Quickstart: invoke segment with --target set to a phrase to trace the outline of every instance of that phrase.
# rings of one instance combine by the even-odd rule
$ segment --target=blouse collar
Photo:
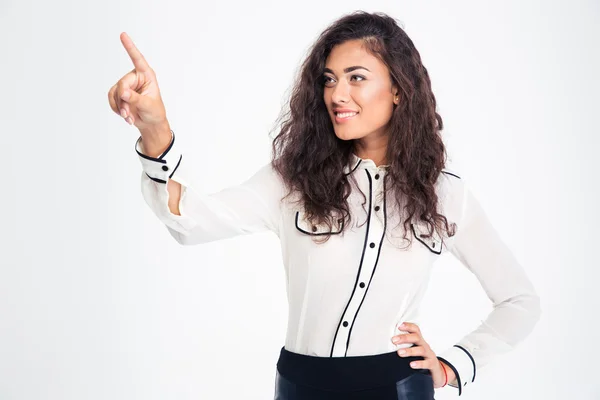
[[[349,162],[344,169],[344,173],[347,175],[355,171],[357,168],[375,170],[380,169],[389,168],[390,164],[381,165],[378,167],[373,160],[369,159],[365,159],[358,157],[355,153],[351,153],[351,157]]]

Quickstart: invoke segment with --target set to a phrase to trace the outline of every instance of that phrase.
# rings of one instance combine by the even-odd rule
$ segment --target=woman
[[[143,169],[141,176],[143,198],[179,244],[192,245],[271,229],[280,238],[287,282],[289,316],[286,340],[277,363],[275,399],[433,399],[435,388],[452,385],[460,396],[465,386],[474,381],[478,370],[502,353],[510,350],[530,333],[540,316],[539,298],[520,265],[497,234],[465,181],[445,168],[446,151],[440,133],[443,127],[427,72],[414,45],[394,19],[384,14],[358,11],[338,19],[320,35],[303,65],[279,132],[273,142],[273,159],[242,184],[208,195],[190,185],[184,159],[169,125],[154,73],[128,36],[122,33],[121,40],[136,67],[109,90],[110,107],[141,131],[136,147]],[[476,275],[495,307],[483,324],[438,356],[428,344],[415,321],[434,260],[449,251]]]

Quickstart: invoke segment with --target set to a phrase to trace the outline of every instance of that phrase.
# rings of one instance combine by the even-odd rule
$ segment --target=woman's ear
[[[400,101],[400,95],[398,87],[395,84],[392,88],[393,97],[393,101],[394,105],[398,105]]]

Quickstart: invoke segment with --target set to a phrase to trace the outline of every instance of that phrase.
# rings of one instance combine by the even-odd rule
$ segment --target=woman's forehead
[[[377,57],[376,57],[367,50],[362,40],[352,40],[337,45],[333,47],[325,62],[325,67],[337,74],[343,74],[345,68],[356,66],[363,66],[373,73],[385,72],[386,68],[385,64]]]

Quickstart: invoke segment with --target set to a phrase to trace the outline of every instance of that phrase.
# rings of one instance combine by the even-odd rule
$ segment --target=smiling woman
[[[385,151],[389,124],[394,108],[399,103],[398,89],[391,79],[389,70],[382,60],[372,54],[361,39],[352,39],[334,47],[327,58],[324,70],[324,85],[323,94],[326,107],[334,123],[333,128],[337,137],[343,140],[356,140],[356,153],[359,157],[372,159],[378,164],[385,163]]]
[[[281,114],[281,129],[273,142],[273,166],[291,190],[301,192],[307,218],[317,224],[333,225],[331,214],[340,214],[349,225],[353,217],[345,200],[351,189],[350,183],[340,172],[353,156],[374,161],[376,167],[386,168],[385,181],[394,205],[404,212],[401,222],[407,241],[411,220],[416,216],[428,226],[428,235],[436,231],[451,236],[454,231],[444,216],[437,211],[434,184],[445,165],[446,152],[440,133],[443,127],[442,118],[436,111],[436,104],[428,74],[412,41],[391,17],[383,13],[369,13],[358,11],[338,19],[324,30],[310,50],[299,75],[290,103],[289,114]],[[302,142],[302,147],[290,145]]]
[[[114,112],[122,108],[127,119],[130,110],[142,134],[135,146],[143,167],[141,178],[143,198],[180,244],[191,245],[269,230],[280,238],[289,304],[287,335],[276,367],[275,400],[362,399],[433,400],[434,389],[450,385],[461,395],[467,384],[475,381],[478,370],[525,338],[532,330],[541,313],[539,297],[519,263],[497,233],[467,183],[458,174],[445,168],[445,149],[440,132],[443,127],[426,69],[410,38],[389,15],[359,11],[339,18],[320,35],[304,62],[280,130],[273,142],[273,159],[244,182],[209,195],[190,185],[190,169],[166,120],[154,74],[136,48],[127,40],[126,47],[143,78],[128,75],[108,93]],[[449,251],[477,277],[494,306],[486,321],[438,356],[423,336],[416,322],[434,261]],[[125,89],[140,82],[145,83],[136,90]]]

